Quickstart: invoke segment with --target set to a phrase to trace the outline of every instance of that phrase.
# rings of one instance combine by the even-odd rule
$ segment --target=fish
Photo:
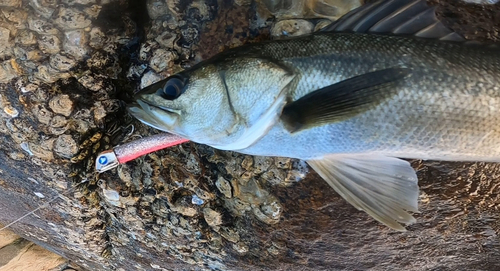
[[[467,40],[441,23],[435,15],[435,9],[422,0],[378,0],[355,9],[323,29],[308,35],[248,44],[225,51],[139,91],[127,108],[130,114],[147,125],[214,148],[252,155],[295,158],[304,160],[340,195],[351,204],[392,229],[405,232],[406,226],[416,222],[414,214],[418,212],[419,189],[417,176],[408,159],[500,162],[500,51],[496,46]]]

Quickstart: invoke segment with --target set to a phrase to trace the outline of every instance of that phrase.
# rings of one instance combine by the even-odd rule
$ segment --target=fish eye
[[[177,98],[184,92],[185,88],[185,80],[182,79],[184,78],[177,77],[173,77],[168,80],[163,88],[158,90],[158,94],[163,98],[169,100],[174,100]]]

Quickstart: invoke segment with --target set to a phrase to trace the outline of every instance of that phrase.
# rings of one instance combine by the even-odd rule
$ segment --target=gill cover
[[[289,89],[295,87],[296,81],[296,76],[294,72],[272,60],[249,55],[244,51],[238,51],[230,57],[221,57],[203,62],[190,69],[147,87],[136,94],[134,103],[129,105],[128,110],[135,117],[144,123],[158,129],[176,134],[195,142],[206,144],[223,150],[237,150],[249,147],[264,135],[278,121],[289,94]]]

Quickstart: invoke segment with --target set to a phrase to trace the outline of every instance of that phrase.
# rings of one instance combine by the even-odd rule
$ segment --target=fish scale
[[[494,76],[487,77],[482,74],[500,74],[499,51],[486,48],[482,51],[475,45],[465,49],[458,44],[446,43],[408,38],[406,42],[388,45],[396,37],[386,36],[374,37],[361,34],[327,34],[317,37],[319,43],[326,44],[325,40],[341,39],[331,44],[342,44],[346,40],[351,40],[350,44],[362,40],[374,40],[370,46],[363,50],[359,47],[337,46],[330,55],[324,54],[320,57],[310,57],[308,61],[304,61],[305,55],[294,57],[287,53],[298,47],[306,48],[302,42],[287,41],[276,44],[267,44],[263,46],[263,54],[280,60],[299,71],[302,77],[293,95],[294,101],[311,91],[369,71],[403,64],[412,68],[412,75],[392,99],[365,113],[350,120],[304,131],[290,138],[284,128],[277,125],[263,138],[251,147],[240,151],[248,154],[271,155],[308,158],[302,154],[307,153],[314,157],[329,153],[338,153],[373,152],[388,154],[396,152],[399,157],[428,159],[437,157],[448,160],[476,160],[482,156],[480,160],[497,161],[500,155],[494,146],[500,147],[499,123],[500,107],[496,106],[485,107],[484,104],[499,104],[500,95],[495,86],[500,85],[500,79],[495,80]],[[464,57],[474,59],[480,55],[481,60],[470,61],[475,65],[461,65],[466,61],[452,61],[450,55],[460,55],[461,52],[469,52],[473,55]],[[345,62],[344,55],[348,56],[353,61],[337,69],[333,62]],[[481,143],[471,147],[470,137],[482,138]],[[433,150],[433,156],[417,154],[429,148]],[[429,48],[437,48],[438,53],[423,55]],[[436,65],[436,58],[431,56],[441,54],[442,61]],[[398,55],[406,54],[405,64],[400,62]],[[353,141],[343,142],[342,138],[353,138]],[[394,52],[392,57],[388,57],[387,51]],[[276,146],[275,141],[282,142],[278,149]],[[286,50],[276,50],[281,47],[291,48]],[[487,67],[487,70],[479,70],[480,66]],[[408,48],[404,48],[400,44],[406,44]],[[285,150],[284,145],[291,147]],[[388,125],[393,129],[385,129]],[[418,42],[424,43],[424,48]],[[337,56],[342,50],[342,56]],[[399,144],[389,144],[394,141]],[[312,52],[313,56],[319,54]]]

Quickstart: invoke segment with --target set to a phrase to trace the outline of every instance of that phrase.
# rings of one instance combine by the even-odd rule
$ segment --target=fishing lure
[[[117,167],[119,164],[123,164],[144,155],[189,141],[179,136],[167,133],[162,133],[126,143],[124,144],[102,152],[97,157],[95,163],[95,168],[97,172],[101,173]]]

